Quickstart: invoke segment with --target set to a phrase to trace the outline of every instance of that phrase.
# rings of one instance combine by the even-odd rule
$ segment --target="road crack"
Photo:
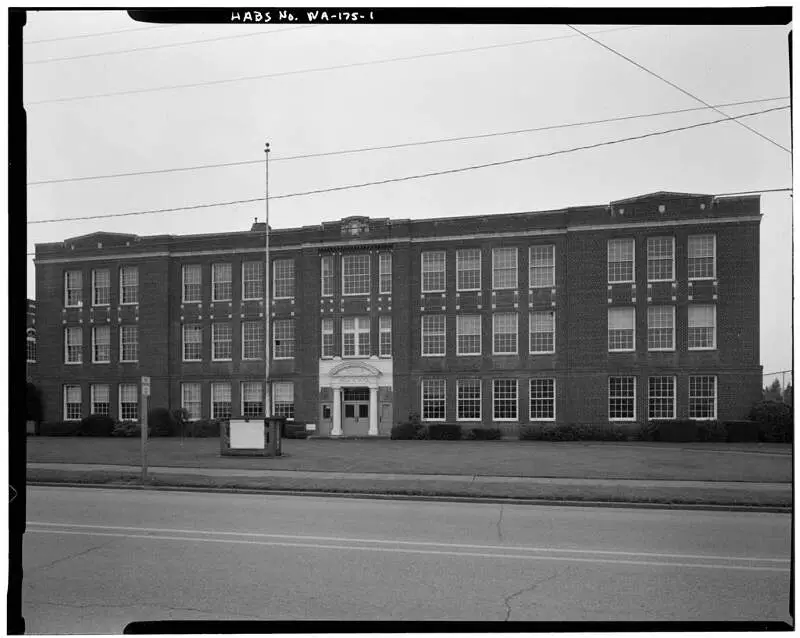
[[[500,506],[500,512],[499,517],[496,523],[497,531],[499,539],[503,542],[503,535],[501,526],[504,512],[504,506],[502,503]]]
[[[556,571],[551,575],[513,593],[504,598],[503,603],[506,609],[506,617],[504,618],[504,622],[509,621],[512,610],[510,605],[510,601],[526,593],[529,593],[535,590],[539,586],[560,576],[570,568],[567,567]]]
[[[42,570],[48,569],[59,563],[79,557],[108,546],[116,541],[116,539],[111,540],[91,547],[57,559],[48,563],[26,570],[32,573]]]

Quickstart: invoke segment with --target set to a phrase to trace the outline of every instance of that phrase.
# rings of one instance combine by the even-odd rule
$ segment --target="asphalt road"
[[[594,621],[757,620],[790,621],[789,606],[791,520],[790,515],[634,509],[531,506],[95,489],[29,487],[28,530],[25,536],[23,608],[28,633],[120,633],[133,620],[482,620]]]

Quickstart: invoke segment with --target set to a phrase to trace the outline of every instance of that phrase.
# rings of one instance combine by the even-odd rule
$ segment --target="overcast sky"
[[[148,25],[130,20],[125,12],[52,12],[30,13],[24,33],[24,90],[28,119],[28,181],[49,180],[263,159],[264,141],[271,143],[270,195],[278,195],[429,172],[531,155],[719,119],[720,115],[709,110],[407,148],[281,161],[289,156],[540,127],[696,107],[699,103],[563,25],[435,26]],[[736,124],[728,122],[652,138],[497,167],[405,182],[271,201],[271,227],[287,228],[355,215],[411,219],[463,215],[531,211],[607,202],[660,190],[713,194],[791,186],[790,154]],[[577,25],[606,44],[711,104],[789,96],[787,27]],[[265,193],[263,164],[29,186],[29,221],[165,208],[260,197]],[[761,357],[766,372],[791,368],[791,199],[787,192],[762,195],[761,254]],[[28,247],[102,230],[146,234],[242,231],[265,212],[259,202],[199,210],[28,226]],[[744,119],[751,126],[787,148],[790,143],[790,115],[787,109]],[[55,99],[207,82],[341,65],[353,66],[260,79],[70,101]],[[723,108],[731,115],[789,105],[784,99]],[[521,42],[525,43],[380,64],[366,62]],[[34,267],[29,256],[28,295],[35,298]],[[75,59],[35,64],[39,60],[88,55]],[[129,49],[146,50],[97,56],[91,54]],[[210,39],[214,41],[167,47],[161,45]],[[72,36],[131,30],[97,37]]]

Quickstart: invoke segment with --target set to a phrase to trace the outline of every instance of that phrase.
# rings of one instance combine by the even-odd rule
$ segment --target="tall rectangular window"
[[[444,356],[446,352],[446,318],[444,314],[438,314],[436,315],[423,315],[421,319],[422,325],[421,337],[422,339],[422,356]]]
[[[325,255],[320,257],[321,275],[321,296],[333,296],[334,276],[333,268],[334,264],[332,255]]]
[[[83,342],[82,344],[83,331],[81,326],[73,326],[65,328],[65,363],[71,364],[78,363],[82,363],[82,356]]]
[[[275,416],[281,416],[290,419],[294,419],[295,411],[294,384],[290,382],[273,383],[273,412]]]
[[[231,384],[229,382],[211,383],[211,415],[212,419],[230,419],[232,414]]]
[[[36,363],[37,359],[37,343],[36,332],[33,328],[26,329],[26,363]]]
[[[107,269],[94,269],[92,272],[92,306],[108,306],[110,303],[110,271]]]
[[[278,259],[273,262],[273,274],[274,288],[273,297],[276,299],[285,299],[294,297],[295,279],[295,266],[294,259]]]
[[[119,384],[119,418],[123,421],[136,421],[139,417],[139,405],[138,386],[135,384]]]
[[[635,377],[631,376],[613,376],[609,378],[609,420],[635,420],[636,416],[635,406],[636,400],[636,390]]]
[[[457,420],[462,421],[481,421],[481,379],[459,379],[457,382]]]
[[[716,305],[690,305],[688,308],[688,348],[691,350],[711,350],[716,348]]]
[[[343,349],[342,356],[347,357],[366,357],[370,356],[370,321],[369,317],[342,317],[342,329]]]
[[[675,306],[648,306],[648,350],[665,350],[670,351],[675,349]]]
[[[82,271],[76,270],[65,272],[65,307],[78,307],[82,306]]]
[[[671,376],[657,376],[648,378],[648,419],[675,419],[675,403],[676,399],[675,384],[675,377]]]
[[[608,283],[630,283],[634,282],[634,239],[614,239],[608,241]]]
[[[273,359],[290,359],[294,358],[295,348],[295,323],[294,319],[273,320]]]
[[[242,298],[245,300],[252,300],[263,299],[265,289],[263,277],[263,262],[257,261],[250,261],[242,263]]]
[[[241,413],[244,418],[256,418],[264,415],[263,390],[263,384],[260,382],[242,382],[241,387]]]
[[[138,303],[139,271],[137,266],[124,266],[120,268],[120,277],[121,303],[125,305]]]
[[[545,420],[550,421],[555,420],[555,379],[551,378],[545,379],[530,379],[529,394],[530,404],[529,421],[535,421]]]
[[[674,281],[674,237],[650,237],[647,241],[647,274],[648,282],[669,281]]]
[[[181,387],[181,407],[187,411],[189,416],[189,420],[199,420],[202,416],[201,383],[183,383]]]
[[[265,351],[264,332],[265,326],[263,321],[242,321],[242,358],[246,360],[256,360],[263,359]]]
[[[531,354],[547,354],[555,352],[555,311],[536,311],[530,313],[529,320],[529,350]]]
[[[537,245],[529,247],[529,288],[551,288],[555,286],[555,245]]]
[[[705,375],[701,376],[689,376],[689,418],[693,419],[708,420],[712,420],[717,418],[717,380],[716,376]]]
[[[120,326],[120,327],[120,361],[125,362],[134,362],[138,361],[139,357],[138,326]]]
[[[370,254],[355,254],[342,256],[342,285],[343,295],[349,296],[356,295],[366,295],[370,294]]]
[[[106,384],[93,384],[90,389],[91,393],[91,414],[96,415],[110,416],[110,386]]]
[[[110,350],[111,344],[110,325],[98,325],[92,327],[92,359],[93,363],[105,363],[110,362]]]
[[[715,235],[711,234],[699,235],[689,236],[688,241],[688,280],[714,279],[716,275],[715,260],[716,251],[715,240]]]
[[[384,357],[392,357],[392,320],[391,316],[381,316],[379,319],[379,337],[380,341],[379,346],[379,356]]]
[[[608,350],[611,352],[629,352],[635,349],[635,307],[608,308]]]
[[[202,326],[199,324],[183,324],[183,361],[198,361],[202,360]]]
[[[232,300],[232,267],[230,263],[216,263],[212,265],[212,301],[228,301]]]
[[[481,315],[457,315],[457,355],[480,355],[482,350],[481,345],[482,334],[481,325]]]
[[[212,323],[212,360],[232,360],[232,330],[231,323],[227,322]]]
[[[493,421],[518,421],[518,381],[515,379],[493,379]]]
[[[379,294],[391,294],[392,290],[392,253],[387,251],[383,251],[379,253]]]
[[[481,290],[481,249],[473,248],[475,249],[461,249],[456,251],[457,291],[477,291]]]
[[[492,257],[493,289],[513,289],[517,288],[518,277],[517,254],[517,248],[513,247],[507,247],[505,248],[496,248],[492,250]]]
[[[497,355],[518,354],[518,317],[517,313],[495,313],[493,316],[493,354]]]
[[[64,420],[80,420],[82,417],[82,404],[81,385],[64,385]]]
[[[334,356],[334,320],[331,318],[324,318],[321,322],[321,333],[322,337],[321,348],[321,358],[330,358]]]
[[[422,293],[441,292],[445,292],[446,286],[446,255],[445,251],[429,251],[421,253],[422,289]]]
[[[197,302],[202,302],[202,279],[201,266],[198,264],[192,264],[190,265],[183,265],[182,270],[182,280],[183,284],[182,297],[182,301],[186,303]]]
[[[428,421],[444,421],[446,412],[446,379],[422,379],[421,383],[422,405],[421,415],[423,420]]]

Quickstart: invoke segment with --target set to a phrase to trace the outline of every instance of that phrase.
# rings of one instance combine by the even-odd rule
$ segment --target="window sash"
[[[196,420],[202,418],[202,388],[200,383],[183,383],[181,386],[181,405],[189,414],[189,420]]]
[[[295,409],[294,388],[294,384],[290,382],[273,383],[273,412],[275,416],[281,416],[290,419],[294,419]]]
[[[294,358],[295,352],[295,323],[294,319],[273,320],[273,359],[290,359]]]
[[[555,399],[556,395],[555,382],[555,378],[547,378],[543,379],[529,379],[529,421],[554,421],[556,412]]]
[[[231,383],[211,383],[211,415],[212,419],[230,419],[232,415]]]
[[[216,322],[212,324],[212,360],[232,360],[232,325],[228,322]]]
[[[457,382],[457,421],[481,421],[482,399],[482,385],[480,379],[459,379]]]
[[[444,421],[446,417],[446,379],[422,379],[421,384],[421,418],[425,421]]]
[[[370,254],[357,254],[355,255],[342,255],[342,293],[344,296],[367,295],[370,293]]]
[[[555,313],[552,311],[536,311],[529,314],[529,348],[530,354],[550,354],[555,352]]]
[[[631,307],[623,308],[608,308],[608,351],[615,352],[631,351],[635,350],[635,308]]]
[[[104,384],[92,384],[90,387],[91,403],[91,414],[110,416],[110,385]]]
[[[139,419],[139,405],[138,386],[135,384],[119,384],[119,418],[123,421],[135,421]]]
[[[713,420],[717,418],[717,377],[712,375],[698,375],[689,377],[689,418],[700,420]]]
[[[517,288],[518,279],[517,248],[496,248],[492,250],[492,264],[493,268],[492,277],[492,286],[494,290],[505,289],[513,289]]]
[[[263,385],[261,382],[241,382],[241,413],[244,418],[254,418],[264,416]]]
[[[294,259],[279,259],[273,261],[273,298],[278,299],[288,299],[294,297],[295,277],[295,266]]]
[[[121,305],[138,304],[138,297],[139,275],[138,267],[134,266],[126,266],[120,268],[120,275]]]
[[[379,253],[379,294],[390,294],[392,291],[392,253],[384,251]]]
[[[652,237],[647,239],[647,276],[649,282],[668,281],[674,281],[674,237]]]
[[[668,351],[675,350],[675,306],[650,306],[648,309],[648,350],[657,351],[661,350]]]
[[[674,419],[676,410],[676,380],[674,376],[657,376],[648,378],[648,419]]]
[[[110,362],[111,341],[110,326],[108,325],[92,326],[92,359],[93,363],[105,363]]]
[[[494,379],[493,384],[493,421],[518,421],[519,417],[518,404],[519,395],[518,388],[518,381],[515,379]]]
[[[244,321],[242,324],[242,358],[245,360],[259,360],[263,359],[265,350],[264,335],[264,321]]]
[[[212,265],[212,301],[228,301],[232,300],[232,267],[230,263],[216,263]]]
[[[334,275],[333,268],[333,256],[329,255],[325,255],[321,257],[320,264],[321,290],[321,296],[332,296],[333,294]]]
[[[63,408],[64,420],[80,420],[82,417],[82,390],[80,385],[65,385],[63,391],[63,400],[64,398]]]
[[[110,271],[107,269],[94,269],[92,272],[92,306],[106,306],[110,305]]]
[[[529,288],[551,288],[555,286],[555,244],[529,246]]]
[[[481,249],[462,249],[456,251],[457,291],[479,291],[481,288]]]
[[[78,307],[82,306],[82,271],[65,271],[64,278],[65,297],[64,302],[66,307]]]
[[[482,350],[482,344],[481,315],[457,315],[457,355],[467,356],[472,355],[480,355]]]
[[[492,318],[493,324],[493,355],[514,354],[518,354],[518,313],[494,313]]]
[[[688,241],[688,280],[716,279],[716,235],[710,234],[689,236]]]
[[[688,328],[687,333],[689,350],[711,350],[716,349],[716,305],[690,305],[688,311]]]
[[[138,361],[139,350],[138,333],[138,326],[123,326],[120,326],[120,362],[134,362]]]
[[[423,315],[421,319],[422,325],[421,337],[422,345],[422,356],[444,356],[446,353],[446,316],[443,314],[435,315]]]
[[[614,377],[609,377],[609,383],[608,400],[609,420],[632,421],[636,420],[636,378],[632,376],[616,376]]]
[[[384,357],[390,357],[392,354],[392,320],[390,316],[381,316],[379,320],[379,356]]]
[[[201,265],[189,264],[182,266],[182,280],[183,284],[182,297],[183,302],[202,302],[202,274]]]
[[[82,327],[69,326],[65,330],[65,363],[82,363],[83,339],[83,332]]]
[[[183,324],[183,361],[198,361],[202,360],[202,324]]]
[[[26,363],[36,363],[37,359],[37,345],[36,332],[32,329],[28,329],[26,333]]]
[[[265,289],[263,275],[263,262],[257,261],[242,262],[242,279],[243,285],[242,296],[243,300],[254,300],[263,299]]]
[[[608,283],[631,283],[634,281],[635,273],[634,261],[635,257],[635,245],[633,239],[613,239],[608,241]]]
[[[426,293],[445,292],[446,272],[446,255],[445,251],[427,251],[421,253],[422,269],[422,292]]]
[[[321,358],[332,358],[334,355],[334,322],[332,318],[325,318],[321,320]]]
[[[365,357],[370,355],[370,318],[361,316],[363,317],[342,317],[343,357]]]

